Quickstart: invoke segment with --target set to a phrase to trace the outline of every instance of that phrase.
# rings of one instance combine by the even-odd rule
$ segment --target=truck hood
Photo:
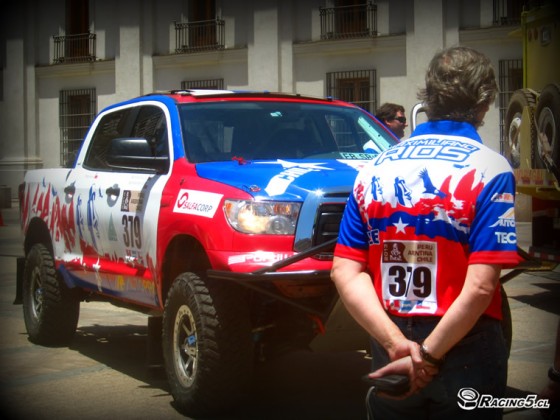
[[[267,198],[274,197],[275,199],[300,201],[304,200],[309,192],[336,187],[338,189],[350,192],[359,169],[369,161],[365,160],[283,160],[279,159],[275,161],[249,161],[213,162],[197,164],[196,168],[199,176],[211,180],[229,185],[240,189],[256,197]]]

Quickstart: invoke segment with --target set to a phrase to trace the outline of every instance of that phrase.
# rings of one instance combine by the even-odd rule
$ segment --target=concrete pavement
[[[15,294],[16,257],[22,254],[16,205],[11,209],[1,209],[4,226],[0,226],[0,326],[0,395],[1,411],[4,418],[67,419],[74,418],[91,419],[108,416],[124,419],[183,418],[173,407],[165,379],[159,370],[150,372],[146,366],[147,316],[102,303],[83,303],[75,341],[69,348],[49,348],[34,345],[27,340],[21,306],[12,304]],[[252,402],[229,418],[326,419],[364,419],[363,396],[365,391],[358,378],[368,370],[370,362],[365,352],[320,353],[298,352],[286,355],[258,369]],[[513,317],[513,342],[509,365],[508,396],[519,396],[538,393],[547,381],[547,371],[552,362],[556,327],[560,313],[560,269],[552,272],[532,272],[521,274],[505,284]],[[537,410],[505,410],[505,420],[541,418]],[[522,247],[527,246],[530,236],[530,224],[520,224],[518,233]]]

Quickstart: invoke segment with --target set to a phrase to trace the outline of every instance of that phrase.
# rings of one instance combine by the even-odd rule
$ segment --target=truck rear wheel
[[[504,155],[507,159],[513,168],[519,168],[521,163],[521,153],[522,155],[520,132],[522,123],[526,123],[522,119],[523,109],[528,106],[533,109],[535,105],[535,99],[533,94],[526,90],[522,89],[514,92],[509,102],[505,120],[506,137],[504,145]],[[531,126],[531,145],[535,144],[536,134],[534,128],[534,123],[532,119],[528,122]],[[523,151],[524,154],[530,151]]]
[[[195,273],[183,273],[177,277],[170,289],[164,310],[162,338],[165,367],[172,394],[178,409],[188,416],[203,416],[214,415],[239,403],[250,382],[253,369],[253,347],[251,339],[249,310],[243,295],[236,287],[223,282],[217,283],[205,281]]]
[[[35,244],[31,249],[26,258],[22,290],[24,320],[30,340],[36,344],[58,346],[68,345],[75,333],[79,317],[80,301],[66,285],[56,270],[53,257],[44,244]]]
[[[544,134],[548,143],[546,148],[550,151],[553,162],[559,167],[560,165],[560,92],[560,86],[553,84],[548,84],[542,91],[540,95],[536,110],[536,117],[538,132]],[[546,168],[542,158],[543,148],[540,142],[537,142],[537,168]]]

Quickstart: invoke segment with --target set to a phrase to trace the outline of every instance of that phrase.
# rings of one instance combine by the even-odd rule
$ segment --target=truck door
[[[80,175],[76,181],[78,231],[82,244],[83,258],[82,267],[87,272],[80,276],[99,292],[150,306],[159,306],[155,284],[156,264],[157,225],[162,191],[167,180],[170,162],[169,149],[168,111],[156,103],[143,103],[112,110],[103,116],[95,128],[88,150],[81,163]],[[126,154],[136,152],[135,150],[115,148],[115,144],[126,145],[134,148],[137,143],[144,152],[149,145],[149,153],[160,158],[160,166],[165,168],[157,173],[144,167],[127,164]],[[118,152],[120,160],[114,159]],[[119,139],[125,141],[118,144]]]

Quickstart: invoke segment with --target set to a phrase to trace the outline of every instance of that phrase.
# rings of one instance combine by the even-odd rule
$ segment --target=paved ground
[[[0,327],[0,397],[2,418],[67,419],[94,419],[107,416],[123,419],[184,418],[175,410],[161,371],[149,371],[146,366],[146,316],[102,303],[83,303],[76,337],[70,348],[49,348],[33,345],[27,340],[21,306],[12,304],[15,293],[16,257],[22,253],[16,211],[3,209],[2,213],[4,226],[0,226]],[[363,396],[365,391],[358,378],[367,371],[370,362],[364,352],[320,353],[300,352],[287,355],[259,369],[251,402],[228,418],[235,419],[364,419]],[[554,333],[560,312],[560,270],[552,272],[523,273],[506,284],[514,325],[513,346],[509,366],[508,391],[511,397],[537,393],[547,381],[547,371],[552,361]],[[541,418],[536,410],[510,411],[505,414],[505,420]],[[521,224],[518,235],[527,243],[530,233],[530,225]]]

